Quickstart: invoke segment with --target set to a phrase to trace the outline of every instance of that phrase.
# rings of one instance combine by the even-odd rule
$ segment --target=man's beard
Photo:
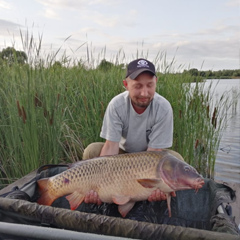
[[[149,98],[150,99],[146,102],[133,101],[132,99],[132,104],[136,106],[136,107],[143,108],[147,108],[151,102],[153,100]]]

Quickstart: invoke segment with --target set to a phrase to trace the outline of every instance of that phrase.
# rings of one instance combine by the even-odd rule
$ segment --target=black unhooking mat
[[[126,218],[122,218],[118,212],[117,205],[104,203],[100,206],[93,204],[87,204],[83,203],[74,211],[69,210],[69,205],[65,197],[61,197],[53,202],[52,206],[43,206],[36,203],[38,196],[36,180],[46,177],[50,177],[62,172],[69,167],[66,165],[48,165],[40,168],[37,172],[36,177],[34,177],[19,189],[17,185],[10,191],[0,196],[0,221],[4,222],[24,224],[39,226],[47,226],[55,228],[60,228],[83,232],[139,239],[177,239],[181,240],[186,239],[240,239],[239,231],[232,217],[228,215],[223,207],[223,213],[218,213],[217,208],[235,201],[235,193],[230,187],[217,183],[210,179],[206,179],[203,188],[199,189],[197,193],[193,190],[176,191],[177,196],[171,199],[172,218],[168,216],[167,201],[155,202],[149,202],[147,201],[137,202]],[[0,239],[10,239],[11,233],[3,235],[0,230]],[[9,237],[7,238],[1,238],[1,236]]]

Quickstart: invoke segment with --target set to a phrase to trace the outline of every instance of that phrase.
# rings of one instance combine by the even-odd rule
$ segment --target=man
[[[102,138],[106,139],[105,143],[92,143],[86,148],[83,154],[83,159],[87,159],[99,156],[113,155],[126,152],[155,151],[160,151],[164,148],[168,148],[172,146],[173,134],[173,115],[170,103],[163,97],[156,92],[156,87],[157,79],[154,64],[145,59],[138,59],[129,63],[127,70],[126,77],[123,81],[126,91],[114,97],[110,102],[106,110],[100,135]],[[159,190],[155,190],[152,195],[147,199],[150,201],[165,200],[166,196]],[[88,203],[92,202],[100,204],[101,202],[96,193],[92,191],[85,197],[85,202]],[[171,195],[175,196],[175,192]],[[180,158],[182,156],[176,156]]]

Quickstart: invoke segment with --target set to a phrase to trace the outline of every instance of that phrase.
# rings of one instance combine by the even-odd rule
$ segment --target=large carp
[[[83,201],[86,194],[93,190],[97,193],[102,202],[113,203],[117,204],[120,213],[124,218],[132,208],[136,201],[142,201],[148,199],[152,192],[158,188],[166,194],[169,213],[171,217],[170,198],[170,193],[174,191],[186,189],[198,189],[202,187],[204,183],[203,179],[194,168],[171,154],[166,150],[150,152],[129,153],[111,156],[100,157],[76,163],[69,169],[55,176],[38,180],[40,193],[40,197],[37,202],[44,205],[51,205],[56,198],[66,195],[72,210],[75,210]]]

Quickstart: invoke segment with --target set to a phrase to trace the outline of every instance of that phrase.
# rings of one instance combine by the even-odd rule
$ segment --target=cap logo
[[[142,67],[146,67],[149,68],[148,62],[145,60],[139,60],[138,63],[137,67],[142,68]]]

